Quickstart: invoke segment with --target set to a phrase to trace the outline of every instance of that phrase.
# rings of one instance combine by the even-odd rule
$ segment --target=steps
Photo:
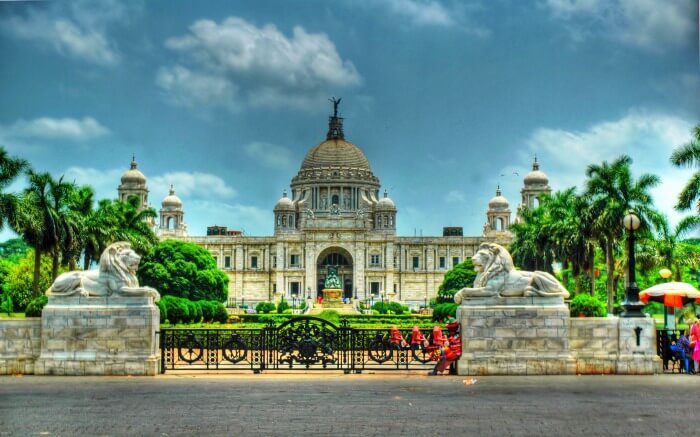
[[[341,314],[359,314],[354,308],[353,304],[340,304],[342,305],[335,304],[330,308],[326,308],[322,305],[315,304],[308,314],[309,315],[316,315],[320,314],[324,310],[333,310]]]

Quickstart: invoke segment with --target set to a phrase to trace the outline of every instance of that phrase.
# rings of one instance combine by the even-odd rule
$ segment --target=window
[[[458,265],[460,261],[459,258],[460,257],[453,257],[452,260],[452,266],[454,267]]]
[[[339,196],[337,195],[333,195],[331,199],[331,203],[335,205],[339,205]]]
[[[298,254],[293,254],[291,255],[290,256],[290,266],[293,267],[299,267],[300,265],[299,261],[300,257]]]
[[[290,295],[294,296],[298,296],[299,294],[300,283],[298,282],[291,282],[289,283],[290,287]]]
[[[446,259],[444,256],[440,256],[442,257],[439,257],[439,268],[441,269],[445,269],[446,267]]]
[[[274,256],[272,258],[272,267],[275,268],[277,267],[277,258],[278,257]]]
[[[256,256],[251,256],[250,265],[252,269],[257,269],[258,267],[258,257]]]
[[[413,256],[412,259],[412,266],[414,270],[418,269],[420,267],[419,258],[418,256]]]
[[[375,267],[380,265],[380,255],[376,254],[372,254],[374,255],[370,255],[370,265]]]
[[[380,289],[380,282],[370,282],[370,291],[372,295],[379,295]]]
[[[229,256],[225,256],[224,261],[224,267],[228,269],[232,268],[231,267],[231,257]]]

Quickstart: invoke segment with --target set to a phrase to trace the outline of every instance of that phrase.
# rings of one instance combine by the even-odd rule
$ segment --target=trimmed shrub
[[[227,323],[229,315],[228,311],[223,303],[216,301],[211,301],[213,304],[213,316],[212,320],[221,323]]]
[[[13,311],[13,302],[11,297],[6,293],[7,294],[0,295],[0,311],[6,313],[9,317]]]
[[[387,314],[388,310],[387,303],[381,302],[377,302],[372,305],[371,309],[379,313],[380,314]]]
[[[595,297],[585,294],[579,294],[572,299],[570,303],[570,316],[575,317],[583,316],[586,317],[605,317],[607,314],[607,310],[606,303]]]
[[[206,322],[210,322],[214,320],[215,301],[202,300],[197,302],[201,308],[202,314],[202,321],[206,323]]]
[[[48,298],[46,295],[42,295],[29,302],[26,308],[25,313],[25,317],[41,317],[43,307],[48,303]]]
[[[198,301],[196,302],[186,300],[187,304],[189,308],[190,315],[189,320],[190,323],[197,323],[201,322],[202,318],[202,310],[200,305]]]
[[[167,296],[162,296],[161,301],[166,308],[167,318],[172,324],[181,323],[186,323],[190,320],[189,307],[185,300],[174,296],[165,295]]]
[[[158,302],[158,304],[160,315],[159,322],[164,324],[166,320],[168,320],[167,306],[165,304],[162,299]]]
[[[275,303],[264,301],[257,303],[255,308],[256,312],[257,313],[261,313],[268,314],[276,309]]]
[[[277,306],[277,313],[280,314],[284,314],[286,310],[290,308],[290,306],[284,298],[282,298],[280,302]]]
[[[404,313],[408,311],[408,307],[404,306],[397,302],[391,302],[385,304],[387,305],[387,309],[395,314],[399,315]]]
[[[455,317],[458,306],[456,303],[441,303],[434,306],[432,320],[438,322],[442,322],[447,319],[451,317]]]

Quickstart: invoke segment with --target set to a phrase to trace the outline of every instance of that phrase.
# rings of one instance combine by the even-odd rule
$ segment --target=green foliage
[[[16,263],[26,255],[30,248],[25,241],[21,238],[13,238],[0,243],[0,259],[6,260],[12,263]]]
[[[285,313],[286,310],[290,309],[290,306],[283,296],[277,306],[277,312],[278,314],[282,314]]]
[[[395,314],[399,315],[405,313],[403,312],[408,312],[408,307],[400,304],[401,303],[390,301],[392,302],[380,302],[376,302],[372,307],[372,310],[376,311],[380,314]]]
[[[166,295],[161,297],[161,303],[166,309],[167,319],[171,324],[180,323],[186,323],[190,320],[189,307],[186,300],[175,296]]]
[[[456,303],[452,302],[453,303],[442,303],[435,305],[433,311],[432,320],[438,322],[442,322],[447,319],[451,317],[455,317],[458,306]]]
[[[215,308],[213,301],[200,300],[202,301],[197,301],[202,313],[202,321],[205,323],[212,322],[214,318],[214,314]]]
[[[202,319],[202,311],[201,307],[198,302],[192,301],[185,299],[189,310],[189,318],[188,323],[199,323]]]
[[[143,258],[138,274],[139,281],[143,285],[154,287],[163,295],[170,295],[195,300],[215,300],[223,303],[227,299],[228,278],[226,274],[216,268],[216,261],[207,250],[195,244],[171,240],[165,240],[156,246],[153,251]]]
[[[268,314],[276,309],[275,303],[264,301],[257,303],[255,309],[256,313],[261,313]]]
[[[438,289],[437,303],[453,303],[453,297],[456,292],[465,287],[472,287],[476,275],[471,258],[468,258],[461,263],[457,265],[450,270],[446,272],[443,281]]]
[[[380,314],[387,314],[388,312],[387,303],[385,303],[381,301],[374,303],[371,308],[373,310],[379,313]]]
[[[340,325],[340,315],[337,311],[328,309],[329,310],[323,310],[318,316],[318,317],[323,319],[336,325]]]
[[[25,312],[25,317],[41,317],[43,308],[48,302],[48,298],[46,295],[42,295],[30,301],[30,302],[27,306]]]
[[[167,307],[163,300],[161,299],[158,303],[158,304],[160,315],[159,319],[160,323],[164,323],[167,319],[168,321],[168,316]]]
[[[5,294],[1,295],[0,296],[0,312],[5,312],[9,317],[13,311],[13,304],[12,299],[9,295]]]
[[[13,301],[15,311],[24,311],[28,304],[33,299],[32,290],[34,263],[34,250],[29,250],[24,257],[20,259],[18,263],[11,266],[8,270],[2,286],[4,293],[11,297]],[[41,262],[39,288],[42,292],[48,289],[52,283],[52,263],[50,257],[43,257]]]
[[[225,323],[228,321],[229,315],[228,311],[222,302],[214,301],[210,301],[214,306],[213,321],[221,323]]]
[[[570,303],[570,313],[572,317],[582,316],[589,317],[605,317],[607,314],[606,303],[595,297],[585,294],[579,294],[572,299]]]

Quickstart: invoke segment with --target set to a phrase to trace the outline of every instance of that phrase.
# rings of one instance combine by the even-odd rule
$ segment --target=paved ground
[[[691,409],[696,408],[700,384],[700,376],[677,375],[623,376],[479,377],[473,385],[464,384],[466,377],[450,376],[433,377],[408,373],[345,375],[336,373],[290,374],[167,375],[156,377],[0,377],[0,436],[50,435],[55,436],[208,436],[275,436],[360,436],[387,435],[436,436],[477,435],[498,437],[516,435],[548,436],[563,435],[595,436],[602,435],[639,436],[690,435],[698,429]]]

